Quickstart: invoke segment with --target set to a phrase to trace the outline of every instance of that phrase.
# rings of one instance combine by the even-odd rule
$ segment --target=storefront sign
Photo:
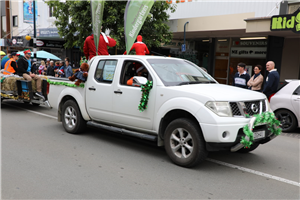
[[[232,47],[231,50],[231,57],[235,57],[252,58],[266,58],[267,50],[267,48],[265,47]]]
[[[29,41],[27,40],[22,36],[13,36],[12,39],[5,39],[4,42],[4,46],[22,47],[28,47],[32,46],[32,40]]]
[[[40,40],[36,40],[36,46],[38,46],[39,47],[44,45],[44,42]]]
[[[58,38],[61,36],[59,36],[57,28],[47,28],[43,29],[37,29],[37,37],[54,37]]]
[[[286,15],[280,15],[272,16],[271,21],[271,25],[270,30],[273,31],[280,31],[291,30],[295,33],[296,33],[300,34],[300,9],[297,10],[297,11],[292,14]]]
[[[64,48],[64,41],[60,41],[48,40],[43,40],[39,39],[38,41],[37,39],[36,45],[39,47],[57,48]]]
[[[179,40],[172,40],[171,42],[167,43],[163,43],[162,42],[161,47],[170,48],[177,48],[181,49],[182,44],[184,44],[184,41],[182,40],[183,41]],[[186,41],[186,46],[188,46],[188,41]]]
[[[237,41],[233,41],[232,46],[239,46],[239,47],[243,46],[247,47],[250,46],[267,46],[267,40],[235,40]]]

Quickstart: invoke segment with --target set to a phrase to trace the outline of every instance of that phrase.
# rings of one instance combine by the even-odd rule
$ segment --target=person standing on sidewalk
[[[250,76],[245,70],[246,65],[243,63],[238,63],[237,68],[238,72],[234,75],[233,82],[233,86],[234,86],[247,89],[248,88],[247,83],[250,79]]]
[[[37,92],[34,94],[44,100],[45,100],[45,98],[42,93],[42,82],[41,77],[38,76],[30,71],[28,72],[29,63],[28,62],[28,58],[29,60],[31,56],[31,52],[30,50],[26,50],[25,52],[24,50],[24,57],[20,58],[17,62],[18,68],[17,73],[18,75],[23,77],[25,80],[32,81],[33,78],[36,82],[36,84]]]
[[[272,61],[268,61],[266,64],[266,69],[269,73],[267,77],[266,78],[266,83],[265,81],[263,92],[267,97],[269,100],[269,97],[273,94],[277,92],[278,87],[280,79],[280,75],[279,74],[275,68],[275,63]]]
[[[262,75],[261,74],[262,66],[260,65],[256,65],[254,68],[254,74],[250,79],[247,84],[250,90],[257,91],[261,92],[262,86],[264,79]]]

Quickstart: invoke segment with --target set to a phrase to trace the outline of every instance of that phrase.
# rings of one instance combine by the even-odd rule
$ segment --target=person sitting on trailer
[[[30,71],[29,72],[27,71],[29,66],[28,59],[30,59],[31,55],[31,51],[30,50],[26,50],[25,52],[24,50],[24,57],[21,57],[17,62],[18,67],[17,74],[25,79],[25,80],[32,81],[33,78],[36,82],[37,93],[36,91],[35,95],[45,100],[45,98],[43,94],[42,93],[42,81],[40,76],[38,76]]]
[[[17,52],[12,52],[10,56],[10,60],[7,61],[4,68],[3,73],[5,75],[9,75],[16,74],[17,72],[18,67],[17,65],[17,61],[19,57],[20,54],[15,53]]]

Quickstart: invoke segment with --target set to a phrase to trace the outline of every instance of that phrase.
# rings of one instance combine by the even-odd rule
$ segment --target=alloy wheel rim
[[[278,118],[281,124],[281,128],[284,130],[285,130],[291,127],[292,123],[292,117],[287,113],[281,113],[283,114],[279,114]]]
[[[188,158],[192,153],[194,148],[194,144],[193,139],[190,133],[186,130],[182,128],[176,128],[172,133],[170,139],[170,144],[173,154],[179,158]]]
[[[66,125],[70,128],[74,128],[76,124],[77,120],[77,115],[75,109],[72,107],[70,106],[66,108],[64,116],[65,122]]]

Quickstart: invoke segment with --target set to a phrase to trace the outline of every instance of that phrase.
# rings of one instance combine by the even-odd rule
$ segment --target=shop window
[[[13,16],[13,27],[18,27],[18,16]]]

